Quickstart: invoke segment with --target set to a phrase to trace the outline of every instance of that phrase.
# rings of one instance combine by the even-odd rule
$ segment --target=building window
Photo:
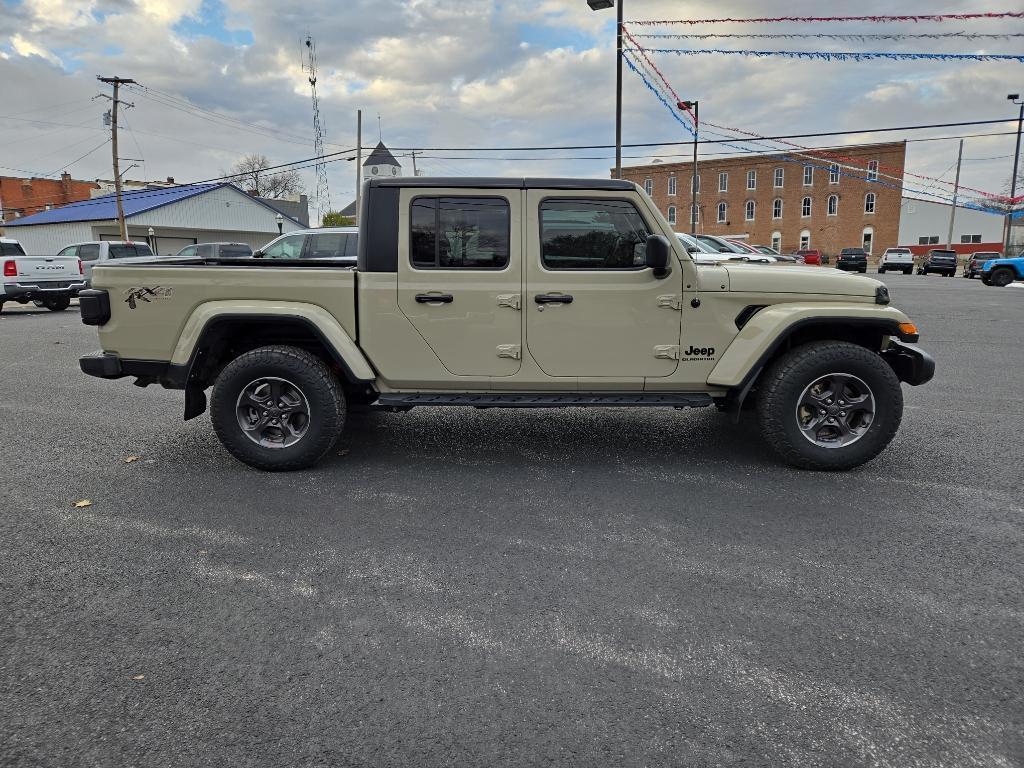
[[[782,236],[780,232],[777,231],[772,233],[771,238],[771,248],[780,253],[782,252],[781,244]]]
[[[879,175],[879,163],[877,160],[873,160],[868,163],[867,180],[870,181],[878,181]]]
[[[632,203],[622,200],[586,198],[550,198],[540,204],[541,257],[542,265],[549,270],[588,270],[609,269],[636,270],[643,268],[643,251],[649,232],[641,215]]]
[[[939,240],[939,235],[932,235],[930,236],[922,236],[918,238],[919,242],[918,245],[933,245],[938,244]]]
[[[813,166],[809,165],[805,165],[803,169],[803,186],[813,186],[813,174],[814,170]]]
[[[773,219],[781,219],[783,210],[783,201],[781,198],[777,198],[773,201],[772,216]]]
[[[800,250],[807,250],[810,246],[810,230],[802,230],[800,234],[800,238],[799,245]]]
[[[728,173],[722,171],[719,175],[719,192],[728,192]]]
[[[830,195],[827,202],[827,216],[836,216],[838,213],[838,207],[839,197],[836,195]]]
[[[677,178],[673,175],[668,177],[668,196],[675,196],[677,193]]]
[[[874,192],[865,194],[864,214],[874,214],[876,206],[876,196]]]
[[[784,185],[784,168],[776,168],[774,171],[774,177],[773,184],[775,188],[782,188]]]
[[[649,178],[645,179],[643,185],[645,193],[649,196],[653,194],[653,180]]]
[[[727,202],[719,202],[717,208],[717,223],[727,223]]]
[[[980,234],[972,234],[970,235],[961,235],[960,242],[963,244],[979,244],[982,242]]]
[[[801,205],[801,217],[807,217],[811,216],[812,210],[812,197],[803,197]]]
[[[667,211],[667,220],[670,225],[675,225],[677,222],[677,210],[675,206],[668,206]]]
[[[752,200],[748,200],[745,205],[745,221],[753,221],[755,217],[756,207],[756,203]]]
[[[873,237],[873,227],[865,227],[863,231],[862,244],[863,250],[870,255],[872,253]]]
[[[502,269],[508,265],[510,250],[510,208],[507,199],[495,197],[417,197],[411,202],[410,223],[411,242],[410,253],[412,264],[417,269],[439,268]]]
[[[748,170],[746,179],[747,185],[747,190],[756,190],[756,170]]]
[[[838,184],[840,180],[840,165],[837,163],[831,163],[829,167],[829,184]]]

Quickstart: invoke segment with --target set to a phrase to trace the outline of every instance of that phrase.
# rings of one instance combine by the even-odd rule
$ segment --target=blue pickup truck
[[[1015,281],[1024,281],[1024,254],[1020,254],[1016,257],[1010,258],[1001,258],[990,260],[984,263],[981,273],[982,282],[986,285],[1004,287]]]

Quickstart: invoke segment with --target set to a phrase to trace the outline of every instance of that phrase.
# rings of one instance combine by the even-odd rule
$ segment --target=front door
[[[447,194],[411,196],[407,208],[410,238],[408,257],[398,259],[398,302],[401,310],[450,374],[479,377],[509,377],[520,371],[522,350],[521,303],[522,277],[521,238],[521,189],[465,195]]]
[[[532,190],[527,193],[527,207],[533,214],[528,218],[527,236],[529,242],[523,310],[526,314],[526,339],[529,353],[544,373],[552,377],[604,377],[612,379],[663,377],[672,374],[678,366],[681,313],[682,270],[677,262],[667,277],[657,278],[652,269],[643,266],[647,236],[654,231],[631,199]]]

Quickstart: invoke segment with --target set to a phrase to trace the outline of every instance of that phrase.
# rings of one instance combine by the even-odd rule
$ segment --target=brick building
[[[24,178],[0,176],[0,225],[14,221],[15,219],[72,203],[90,199],[91,191],[99,187],[96,183],[76,180],[64,172],[59,180],[42,178]]]
[[[798,156],[786,154],[747,155],[707,159],[698,162],[698,232],[716,235],[742,237],[751,243],[770,245],[785,253],[803,247],[818,248],[830,255],[845,247],[864,246],[868,251],[879,255],[884,249],[898,245],[905,150],[905,142],[847,146],[803,152]],[[645,188],[676,231],[690,232],[691,162],[653,164],[623,168],[623,177]],[[838,162],[830,153],[848,158]]]

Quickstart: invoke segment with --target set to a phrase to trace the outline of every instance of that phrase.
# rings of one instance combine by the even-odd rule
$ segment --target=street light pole
[[[1022,127],[1024,127],[1024,100],[1020,100],[1020,94],[1009,94],[1007,98],[1013,103],[1020,106],[1015,146],[1014,161],[1010,189],[1010,211],[1006,214],[1004,247],[1003,256],[1010,257],[1010,246],[1013,222],[1012,209],[1014,205],[1012,200],[1016,195],[1017,183],[1021,146]]]
[[[619,0],[617,7],[616,42],[616,113],[615,117],[616,151],[615,178],[622,179],[621,149],[622,145],[622,81],[624,0]],[[615,6],[615,0],[587,0],[588,6],[595,11],[604,10]]]
[[[275,215],[275,220],[278,228],[279,236],[283,233],[283,223],[284,217],[280,212]]]
[[[691,235],[696,236],[698,225],[698,198],[699,194],[698,179],[698,155],[699,133],[699,101],[682,101],[677,104],[679,108],[692,111],[694,127],[693,135],[693,155],[691,185],[691,214],[690,218],[691,228]]]

